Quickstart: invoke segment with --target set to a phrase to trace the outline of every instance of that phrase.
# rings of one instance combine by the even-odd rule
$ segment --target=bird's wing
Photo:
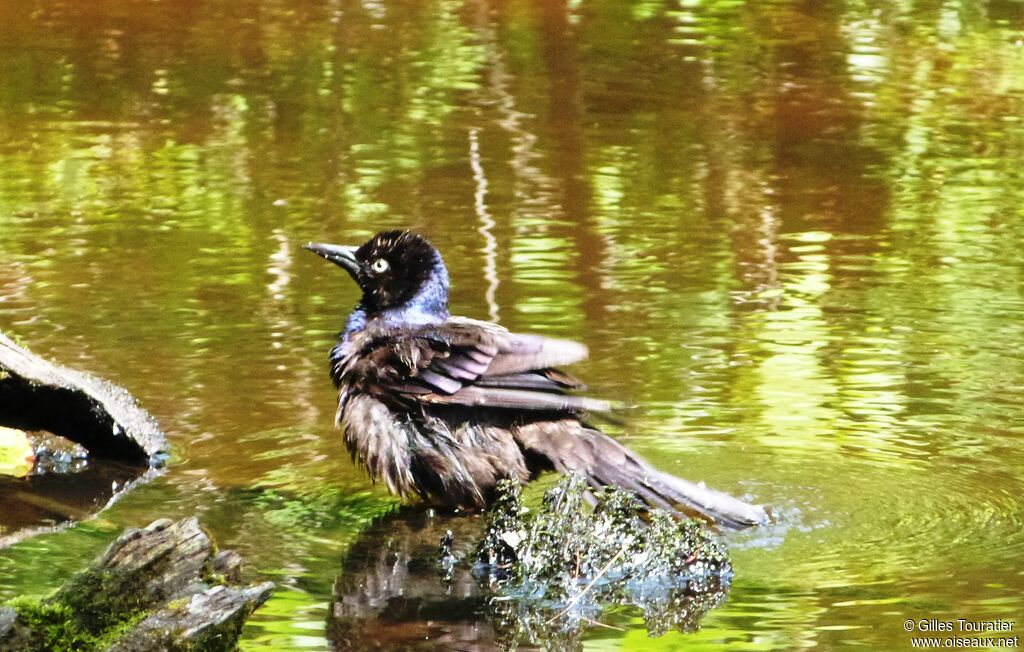
[[[571,364],[587,357],[587,348],[576,342],[512,333],[493,324],[467,319],[453,318],[439,324],[398,328],[367,328],[351,342],[350,354],[342,372],[343,382],[354,383],[363,391],[401,400],[414,399],[421,403],[566,412],[608,411],[610,403],[567,393],[584,388],[574,377],[554,367]]]

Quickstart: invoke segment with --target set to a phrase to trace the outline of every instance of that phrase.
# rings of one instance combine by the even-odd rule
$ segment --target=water
[[[454,281],[453,311],[519,330],[580,339],[595,355],[576,369],[596,393],[634,403],[620,438],[664,469],[775,506],[781,526],[731,537],[736,574],[727,603],[705,616],[701,632],[649,639],[637,615],[617,615],[619,630],[593,629],[586,649],[910,647],[904,619],[1017,619],[1024,606],[1021,422],[1024,415],[1024,272],[1019,253],[1024,243],[1024,8],[1017,2],[503,2],[41,2],[0,2],[0,326],[35,351],[124,385],[159,419],[175,450],[169,470],[85,524],[23,542],[0,552],[0,597],[43,593],[102,549],[123,527],[196,513],[221,544],[246,556],[250,578],[277,581],[279,590],[244,631],[245,650],[324,649],[332,584],[353,541],[395,503],[353,468],[332,425],[334,400],[325,355],[356,290],[337,270],[299,249],[306,240],[357,243],[382,228],[410,227],[425,233],[445,253]]]

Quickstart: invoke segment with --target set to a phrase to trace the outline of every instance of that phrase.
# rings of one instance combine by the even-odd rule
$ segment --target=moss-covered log
[[[92,455],[137,464],[154,466],[162,463],[167,451],[167,440],[151,416],[136,404],[132,396],[123,388],[80,372],[55,365],[17,345],[0,332],[0,424],[24,430],[45,430],[82,445]]]
[[[78,573],[48,597],[37,602],[20,598],[0,607],[0,650],[13,652],[106,651],[114,652],[171,650],[205,652],[235,649],[241,627],[250,614],[268,598],[274,586],[269,582],[248,586],[235,585],[241,558],[228,551],[219,553],[193,517],[176,522],[165,519],[155,522],[143,530],[129,529],[86,569]]]

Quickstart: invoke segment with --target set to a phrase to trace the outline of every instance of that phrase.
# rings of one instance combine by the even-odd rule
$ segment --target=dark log
[[[240,558],[231,552],[216,553],[212,542],[193,517],[175,523],[163,518],[142,530],[128,529],[85,570],[76,574],[54,593],[36,604],[18,600],[9,606],[0,606],[0,651],[31,652],[46,650],[96,650],[145,652],[161,650],[204,651],[234,650],[244,621],[269,597],[273,588],[271,581],[243,587],[229,583],[238,576]]]
[[[150,415],[140,407],[126,390],[111,383],[80,372],[55,365],[31,353],[0,332],[0,424],[28,431],[45,430],[82,445],[91,455],[140,465],[161,466],[168,450],[166,438]]]

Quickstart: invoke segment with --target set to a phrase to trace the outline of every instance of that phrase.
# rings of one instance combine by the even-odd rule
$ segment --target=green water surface
[[[453,278],[452,312],[588,344],[593,357],[575,369],[597,394],[634,403],[619,438],[663,469],[774,506],[780,525],[730,537],[737,574],[727,603],[707,615],[700,632],[649,638],[638,616],[590,632],[585,649],[909,649],[905,619],[1018,620],[1024,611],[1024,122],[1024,4],[1013,1],[465,0],[262,0],[0,0],[0,327],[40,354],[120,383],[156,416],[174,446],[169,469],[92,520],[0,550],[0,598],[45,593],[104,548],[125,527],[196,513],[219,541],[246,557],[249,578],[277,581],[278,591],[244,630],[243,650],[327,650],[324,624],[345,549],[372,520],[396,504],[352,465],[336,431],[326,355],[356,289],[337,269],[300,250],[306,240],[358,243],[381,228],[421,230],[444,252]]]

